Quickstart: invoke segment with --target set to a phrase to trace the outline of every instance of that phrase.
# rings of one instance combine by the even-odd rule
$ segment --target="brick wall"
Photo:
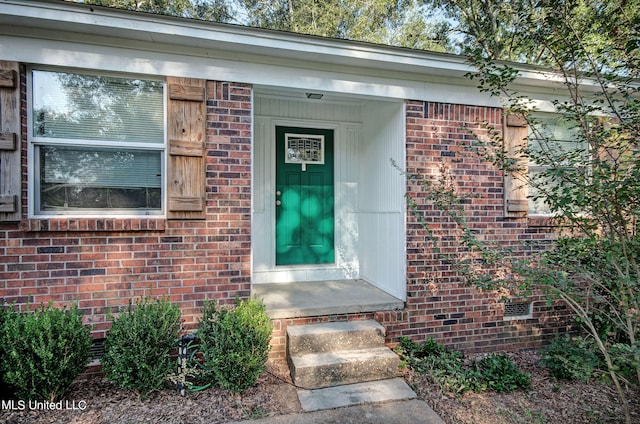
[[[329,321],[375,319],[386,327],[388,345],[396,345],[401,336],[408,336],[418,341],[431,337],[453,348],[468,352],[505,350],[512,351],[537,347],[559,331],[567,329],[568,310],[562,305],[549,305],[538,294],[526,299],[533,302],[532,319],[503,320],[504,307],[500,293],[488,292],[465,286],[453,265],[434,252],[429,234],[418,220],[413,212],[409,210],[407,227],[407,300],[405,309],[396,311],[382,311],[371,314],[353,314],[334,316],[274,320],[271,359],[281,359],[285,357],[287,326]],[[461,196],[469,195],[469,199],[465,206],[471,227],[480,231],[488,241],[495,241],[515,249],[516,255],[523,241],[536,241],[541,249],[556,239],[555,228],[546,220],[538,218],[504,218],[502,173],[464,148],[477,137],[487,137],[485,123],[499,130],[502,126],[502,109],[410,101],[407,105],[406,127],[407,135],[407,173],[438,177],[443,171]],[[446,238],[441,248],[451,254],[459,247],[453,236],[455,228],[451,220],[429,202],[419,181],[408,179],[407,191],[416,201],[419,210],[433,232]]]
[[[35,305],[50,302],[61,305],[76,301],[85,313],[85,321],[94,325],[93,337],[102,338],[108,328],[107,313],[127,305],[130,299],[151,294],[165,296],[179,304],[187,327],[196,323],[204,299],[215,298],[222,303],[231,303],[236,296],[246,298],[250,295],[251,121],[251,85],[209,81],[207,85],[206,220],[186,220],[102,218],[98,219],[68,218],[29,220],[25,215],[21,223],[0,223],[0,300]],[[26,211],[27,139],[25,118],[23,122],[23,203]],[[23,71],[23,112],[26,118],[26,100],[25,76]]]
[[[444,259],[434,251],[429,233],[417,219],[414,212],[409,210],[407,226],[407,289],[408,293],[406,311],[377,314],[377,318],[390,329],[390,342],[395,343],[402,334],[421,341],[428,336],[455,348],[468,351],[513,350],[535,347],[566,325],[567,309],[558,305],[548,306],[539,295],[527,299],[533,302],[533,318],[524,320],[506,321],[503,317],[502,293],[484,292],[462,284],[460,276],[451,262]],[[538,246],[543,247],[555,239],[555,229],[542,220],[531,218],[505,218],[503,204],[503,175],[500,171],[465,149],[474,139],[488,137],[487,125],[501,131],[502,125],[502,110],[498,108],[480,107],[415,101],[408,101],[407,106],[406,126],[407,132],[407,173],[436,178],[444,176],[460,196],[465,197],[465,211],[470,227],[487,239],[518,250],[524,240],[538,242]],[[418,208],[430,230],[441,239],[440,248],[447,253],[464,255],[457,242],[455,224],[428,200],[420,182],[408,178],[407,193],[415,199]]]
[[[250,295],[251,219],[251,85],[211,81],[207,85],[206,220],[91,218],[24,219],[19,223],[0,223],[0,300],[34,305],[51,301],[60,305],[78,301],[88,323],[94,324],[94,337],[103,337],[108,328],[107,313],[127,305],[130,299],[145,295],[164,295],[180,305],[187,328],[196,322],[204,299],[213,298],[228,304],[237,296],[244,298]],[[407,307],[401,311],[275,321],[272,357],[283,357],[286,326],[324,320],[377,319],[387,327],[388,342],[394,344],[404,335],[420,340],[431,336],[450,346],[465,350],[514,350],[535,346],[565,325],[566,310],[558,306],[550,306],[535,296],[533,318],[526,320],[504,321],[500,294],[480,291],[463,285],[454,268],[430,249],[429,235],[410,212],[407,224]],[[435,176],[443,172],[462,194],[473,194],[466,206],[472,217],[471,224],[492,240],[516,246],[523,240],[535,240],[543,245],[554,239],[554,228],[530,218],[503,218],[503,174],[464,150],[463,144],[474,138],[469,129],[481,135],[486,134],[480,122],[485,121],[499,129],[502,124],[501,109],[409,101],[407,105],[407,171],[411,173]],[[427,201],[419,183],[409,179],[407,188],[433,231],[443,234],[451,231],[452,223]],[[23,206],[27,209],[27,139],[25,118],[23,122]],[[23,72],[23,112],[26,117],[26,91]],[[446,249],[456,249],[455,240],[451,240]]]

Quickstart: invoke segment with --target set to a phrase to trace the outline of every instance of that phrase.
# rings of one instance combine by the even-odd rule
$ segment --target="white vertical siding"
[[[358,240],[359,236],[357,211],[358,207],[358,181],[360,165],[358,155],[362,137],[362,127],[358,124],[343,124],[336,134],[335,165],[335,197],[336,259],[343,272],[351,278],[359,278],[359,263]]]
[[[362,122],[362,116],[360,104],[353,102],[331,102],[303,99],[294,99],[280,98],[268,96],[264,97],[256,96],[254,103],[255,114],[258,116],[268,116],[276,118],[297,119],[302,120],[332,122],[350,122],[355,123]]]
[[[272,131],[272,124],[270,119],[257,116],[254,120],[254,145],[252,150],[254,155],[253,164],[252,202],[253,216],[252,225],[253,269],[255,273],[271,268],[270,257],[275,245],[274,237],[275,231],[273,224],[275,218],[272,204],[267,200],[275,198],[269,194],[275,192],[274,177],[275,149]]]
[[[358,237],[358,226],[357,217],[358,151],[361,138],[361,106],[354,102],[339,102],[335,103],[256,96],[254,100],[255,115],[254,134],[254,164],[252,241],[253,251],[253,283],[274,282],[307,281],[329,279],[351,279],[359,277]],[[275,266],[275,125],[285,125],[307,127],[330,128],[335,131],[334,155],[335,189],[335,237],[336,263],[329,265],[300,265],[291,267]]]
[[[392,164],[392,160],[404,169],[405,151],[404,106],[398,103],[370,102],[363,108],[364,128],[361,148],[359,186],[359,224],[360,242],[359,246],[361,276],[368,281],[402,300],[406,299],[406,272],[404,178]]]
[[[255,110],[254,131],[254,176],[252,240],[253,246],[253,283],[363,278],[403,301],[406,297],[405,248],[404,177],[391,164],[392,158],[403,170],[405,158],[404,109],[401,103],[373,101],[364,103],[337,102],[333,103],[258,96],[254,99]],[[335,234],[336,264],[315,266],[275,267],[275,155],[275,142],[274,129],[276,125],[294,125],[335,129]]]

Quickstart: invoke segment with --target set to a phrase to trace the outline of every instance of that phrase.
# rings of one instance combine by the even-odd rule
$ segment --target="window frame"
[[[527,179],[529,187],[527,197],[528,206],[527,209],[527,216],[537,218],[535,217],[546,218],[552,217],[556,214],[550,211],[534,211],[531,207],[533,202],[531,192],[531,175],[532,171],[538,173],[543,172],[548,169],[552,168],[552,166],[539,164],[533,161],[529,155],[527,158]],[[591,148],[588,142],[584,141],[569,140],[563,139],[550,138],[545,141],[556,143],[574,143],[578,145],[585,144],[587,151],[587,155],[591,155]],[[531,114],[534,119],[541,119],[552,117],[562,119],[563,114],[558,112],[535,112]],[[531,149],[531,144],[533,140],[541,140],[536,137],[532,137],[533,133],[529,124],[528,128],[527,141],[527,150]],[[542,122],[544,130],[547,128],[547,124]],[[578,167],[566,166],[566,168],[573,168],[578,169]],[[585,169],[584,172],[589,173],[591,169]]]
[[[167,119],[168,85],[165,78],[148,75],[114,72],[76,68],[65,68],[35,65],[27,67],[27,162],[28,218],[33,219],[41,219],[67,217],[90,218],[116,217],[121,218],[135,218],[148,217],[159,218],[166,217],[167,209],[167,192],[166,179],[168,174],[167,163]],[[162,143],[147,143],[104,140],[56,138],[41,137],[34,134],[34,88],[33,75],[34,71],[54,72],[128,79],[138,79],[161,82],[163,86],[162,105],[162,132],[163,136]],[[120,209],[81,209],[50,211],[40,209],[40,161],[39,146],[59,146],[85,148],[91,148],[124,149],[142,151],[142,150],[160,152],[160,209],[156,210]]]

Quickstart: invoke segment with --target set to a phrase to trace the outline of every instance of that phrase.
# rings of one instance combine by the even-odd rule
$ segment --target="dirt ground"
[[[88,424],[130,424],[147,423],[178,424],[217,423],[299,412],[301,410],[285,364],[270,364],[269,371],[262,376],[257,385],[240,395],[235,395],[220,389],[213,388],[181,397],[176,391],[168,390],[153,393],[143,401],[135,393],[119,389],[101,378],[75,382],[61,405],[62,410],[37,408],[33,410],[28,403],[22,409],[16,401],[13,405],[5,403],[0,411],[0,422],[10,424],[47,424],[51,423]],[[404,377],[421,399],[425,400],[448,424],[545,423],[571,424],[576,423],[616,423],[625,421],[613,389],[597,382],[558,382],[544,369],[537,365],[539,358],[534,352],[513,354],[514,361],[524,370],[532,374],[532,387],[531,392],[469,394],[459,398],[442,392],[408,369],[403,371]],[[636,389],[628,391],[628,397],[632,402],[634,422],[640,422],[640,391]]]

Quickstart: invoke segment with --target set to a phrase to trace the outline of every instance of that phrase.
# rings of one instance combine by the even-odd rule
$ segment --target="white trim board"
[[[79,67],[163,76],[167,75],[240,82],[273,87],[309,89],[386,98],[422,100],[484,106],[499,106],[499,100],[478,91],[474,83],[463,76],[473,70],[462,56],[320,37],[120,10],[52,0],[0,0],[0,58],[28,63]],[[538,67],[511,64],[523,71],[519,83],[532,92],[547,96],[562,95],[562,85],[558,78]]]

